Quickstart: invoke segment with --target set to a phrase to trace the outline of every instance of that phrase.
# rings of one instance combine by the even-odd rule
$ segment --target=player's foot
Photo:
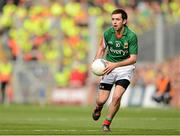
[[[111,132],[110,127],[109,125],[102,125],[102,130],[105,132]]]
[[[108,132],[112,131],[110,129],[111,120],[109,120],[105,119],[102,125],[102,127],[103,131]]]
[[[92,114],[92,118],[96,121],[100,118],[101,114],[102,107],[96,107],[93,112]]]

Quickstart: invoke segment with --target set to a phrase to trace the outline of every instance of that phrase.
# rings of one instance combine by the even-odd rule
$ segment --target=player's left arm
[[[122,61],[114,63],[115,62],[107,62],[107,66],[104,72],[104,73],[108,74],[109,73],[115,68],[123,66],[131,65],[136,63],[137,59],[137,55],[135,54],[131,54],[130,57]]]
[[[137,55],[135,54],[131,54],[130,57],[120,62],[115,63],[115,68],[118,67],[130,65],[135,64],[137,60]]]

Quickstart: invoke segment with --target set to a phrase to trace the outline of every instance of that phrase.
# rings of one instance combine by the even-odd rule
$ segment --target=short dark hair
[[[121,14],[122,16],[123,21],[125,18],[127,21],[128,16],[126,12],[125,11],[125,10],[118,8],[120,9],[115,9],[112,13],[111,15],[116,14]]]

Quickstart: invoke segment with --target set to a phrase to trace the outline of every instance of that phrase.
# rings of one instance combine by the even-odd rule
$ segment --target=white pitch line
[[[6,119],[6,121],[17,121],[15,120],[22,121],[68,121],[69,120],[78,121],[76,120],[81,121],[86,121],[89,119],[85,118],[69,118],[71,119],[67,118],[32,118],[20,119],[22,118],[13,119],[9,118],[11,119]],[[154,117],[148,118],[133,118],[135,117],[128,118],[125,117],[121,118],[117,118],[116,120],[120,121],[125,120],[133,119],[144,120],[142,121],[147,120],[155,121],[159,118]],[[162,119],[169,120],[175,119],[175,118],[162,118],[160,119],[164,120]],[[176,120],[180,120],[180,119],[178,119],[176,118]]]
[[[70,132],[76,132],[80,130],[71,129],[69,130],[64,129],[60,130],[56,129],[52,130],[53,129],[48,130],[44,130],[43,128],[43,130],[39,129],[34,129],[36,130],[30,130],[32,131],[41,132],[45,131],[49,131],[58,132],[58,131],[62,132],[66,131],[65,132],[69,131]],[[11,131],[25,131],[27,130],[23,130],[17,129],[19,130],[15,129],[17,130],[9,129],[2,129],[4,130],[0,130],[0,133],[2,131],[6,132]],[[91,129],[89,130],[82,130],[85,131],[92,132],[97,131],[99,130],[97,130],[93,129],[95,130]],[[29,131],[28,129],[27,131]]]

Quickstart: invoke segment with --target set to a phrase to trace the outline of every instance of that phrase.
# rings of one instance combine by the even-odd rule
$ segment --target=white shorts
[[[117,81],[119,80],[126,79],[129,81],[131,80],[134,72],[135,66],[133,65],[127,65],[129,66],[125,66],[116,68],[109,73],[108,75],[104,75],[101,80],[100,83],[113,84]]]

